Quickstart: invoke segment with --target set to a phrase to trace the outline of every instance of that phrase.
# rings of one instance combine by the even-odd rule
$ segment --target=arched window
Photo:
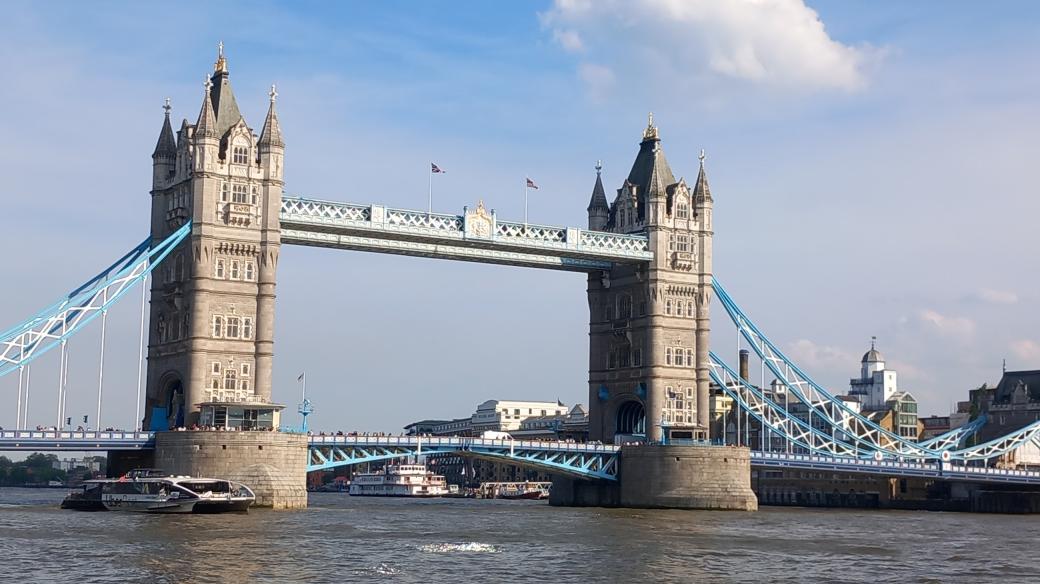
[[[673,351],[671,347],[667,347],[665,352],[666,358],[666,365],[670,365],[672,364],[673,356]]]
[[[688,208],[687,203],[683,202],[678,204],[677,209],[677,218],[682,219],[688,219]]]
[[[251,202],[255,206],[258,202],[258,194],[257,187],[253,185],[252,189]]]
[[[159,342],[165,342],[167,338],[167,329],[166,320],[164,315],[160,314],[157,320],[157,334],[159,338]]]
[[[240,263],[236,260],[232,260],[230,264],[230,278],[233,280],[238,280],[240,277]]]
[[[694,303],[695,302],[691,301],[687,304],[687,317],[693,318],[695,316],[694,311]]]
[[[213,321],[213,337],[217,338],[221,338],[223,334],[223,318],[220,316],[214,316]]]
[[[254,265],[252,261],[246,261],[245,263],[244,270],[245,280],[250,281],[254,281]]]
[[[686,367],[694,367],[694,352],[692,348],[686,348]]]
[[[618,225],[620,226],[624,226],[626,221],[626,210],[623,206],[620,210],[619,217],[619,221]]]
[[[635,367],[642,367],[642,358],[641,349],[635,348],[632,352],[632,365]]]
[[[236,183],[232,185],[232,202],[236,203],[245,204],[249,202],[248,195],[248,187],[244,184]]]
[[[215,264],[215,277],[218,279],[224,279],[225,275],[225,261],[221,258],[217,258]]]
[[[229,368],[225,370],[224,379],[224,389],[229,389],[233,390],[236,389],[236,372],[233,368]]]
[[[248,363],[243,363],[241,366],[241,376],[244,377],[248,377],[250,374],[250,364]]]
[[[229,190],[227,182],[221,182],[221,202],[227,202],[228,198]]]
[[[248,160],[248,148],[243,146],[235,146],[233,149],[233,163],[238,164],[247,164]]]
[[[667,315],[671,315],[672,313],[672,299],[667,299],[665,305],[665,314]]]
[[[253,328],[252,318],[248,317],[244,317],[242,327],[242,338],[247,340],[252,338]]]
[[[684,305],[682,301],[677,301],[676,306],[676,315],[681,317],[682,316],[683,316],[684,309]]]

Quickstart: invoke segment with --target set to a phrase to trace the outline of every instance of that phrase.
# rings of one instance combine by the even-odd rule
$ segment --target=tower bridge
[[[608,200],[598,164],[585,227],[552,226],[505,220],[479,202],[458,215],[325,200],[284,194],[285,143],[277,113],[274,87],[259,136],[239,112],[226,58],[221,51],[206,82],[197,119],[174,130],[168,102],[154,153],[149,240],[47,308],[0,334],[0,376],[18,373],[16,431],[0,434],[0,449],[106,449],[115,452],[151,451],[174,472],[244,474],[268,485],[277,506],[305,505],[304,471],[412,455],[457,452],[547,468],[573,479],[558,488],[572,503],[751,509],[756,505],[748,480],[750,464],[775,468],[825,468],[900,476],[948,476],[956,466],[967,476],[989,476],[1028,484],[1038,479],[1030,474],[992,472],[992,463],[1014,449],[1039,440],[1040,422],[985,444],[965,444],[978,427],[960,428],[923,443],[893,434],[850,409],[783,354],[712,275],[713,200],[702,151],[693,183],[673,174],[651,115],[628,176]],[[242,426],[277,427],[281,406],[272,402],[276,276],[282,244],[404,255],[586,273],[589,310],[589,438],[600,444],[506,443],[464,437],[431,442],[373,437],[327,441],[281,432],[167,432],[188,426],[228,424],[230,415]],[[148,314],[142,321],[147,350],[142,425],[137,433],[77,435],[62,428],[41,437],[28,430],[29,364],[51,349],[59,348],[64,377],[67,340],[125,296],[129,289],[150,280]],[[783,388],[784,405],[709,351],[710,307],[715,298],[742,339]],[[728,396],[741,411],[784,444],[783,451],[711,445],[711,393]],[[63,389],[59,389],[57,427],[65,420]],[[795,400],[809,415],[795,415],[786,400]],[[613,447],[612,442],[641,442],[639,447]]]

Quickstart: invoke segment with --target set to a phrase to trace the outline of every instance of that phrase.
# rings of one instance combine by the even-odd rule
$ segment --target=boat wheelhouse
[[[350,485],[349,494],[353,496],[427,497],[439,497],[447,495],[449,491],[444,476],[437,475],[427,469],[425,465],[415,464],[399,464],[397,465],[388,465],[383,472],[365,473],[356,475]]]

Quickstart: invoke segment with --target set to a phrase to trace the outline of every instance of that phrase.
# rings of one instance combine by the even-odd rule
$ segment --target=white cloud
[[[1010,349],[1013,354],[1024,362],[1035,363],[1040,361],[1040,343],[1027,339],[1020,339],[1010,343]]]
[[[952,337],[964,340],[971,337],[975,331],[975,322],[968,317],[950,316],[944,315],[932,309],[923,309],[916,316],[916,323],[926,330],[945,336]]]
[[[593,99],[600,100],[605,98],[613,87],[615,80],[615,76],[612,70],[604,66],[590,63],[584,63],[579,66],[579,76],[586,86],[587,90]]]
[[[666,83],[673,86],[697,79],[729,79],[798,91],[823,89],[856,90],[865,84],[863,65],[877,51],[849,46],[830,38],[816,12],[799,0],[606,0],[593,3],[586,0],[556,0],[552,9],[540,15],[543,25],[552,30],[554,38],[568,51],[583,50],[601,61],[609,60],[615,71],[623,66],[626,78],[650,77],[641,81]]]
[[[808,339],[801,339],[787,344],[787,356],[801,368],[813,376],[813,370],[838,371],[848,371],[853,372],[858,369],[859,359],[847,351],[838,347],[820,345]]]
[[[584,50],[584,44],[581,37],[578,32],[570,29],[554,29],[553,34],[553,38],[558,43],[566,50],[570,52],[580,52]]]
[[[1019,299],[1017,294],[1013,292],[985,288],[978,291],[972,298],[979,301],[992,304],[1016,304]]]

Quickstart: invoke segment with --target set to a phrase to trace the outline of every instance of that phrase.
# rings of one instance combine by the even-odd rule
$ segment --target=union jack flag
[[[527,188],[539,189],[539,188],[532,179],[528,178],[526,178],[526,184]]]
[[[432,163],[431,164],[431,173],[444,173],[446,172],[439,168],[436,164]]]

